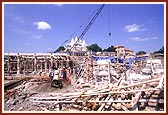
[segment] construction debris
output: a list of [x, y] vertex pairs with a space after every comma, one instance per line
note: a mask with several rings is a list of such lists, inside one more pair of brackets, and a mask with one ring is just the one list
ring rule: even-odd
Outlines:
[[[4, 111], [164, 111], [164, 89], [164, 80], [165, 76], [164, 71], [156, 72], [155, 71], [156, 68], [152, 66], [150, 74], [140, 73], [140, 68], [134, 64], [127, 70], [124, 63], [113, 63], [102, 61], [97, 62], [93, 60], [91, 56], [71, 56], [65, 59], [69, 60], [66, 62], [72, 61], [74, 70], [73, 69], [73, 74], [67, 74], [71, 80], [71, 84], [65, 80], [63, 83], [64, 87], [62, 89], [50, 87], [50, 83], [49, 79], [48, 74], [41, 75], [37, 74], [35, 75], [29, 74], [28, 76], [24, 76], [20, 75], [19, 79], [26, 78], [30, 78], [24, 80], [16, 86], [9, 89], [5, 88], [4, 95]], [[17, 77], [9, 76], [5, 76], [5, 80], [9, 80], [13, 78], [16, 80]], [[4, 86], [7, 87], [9, 82]], [[57, 66], [63, 65], [62, 63]], [[38, 65], [38, 61], [36, 64]], [[10, 68], [7, 69], [10, 70]]]

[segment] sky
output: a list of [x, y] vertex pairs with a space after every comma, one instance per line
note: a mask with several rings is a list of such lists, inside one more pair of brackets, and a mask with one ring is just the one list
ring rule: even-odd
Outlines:
[[[96, 12], [101, 6], [103, 4], [98, 4], [94, 3], [90, 4], [86, 3], [70, 4], [65, 3], [57, 4], [39, 4], [35, 3], [29, 4], [11, 4], [4, 4], [4, 16], [3, 14], [4, 22], [4, 53], [43, 53], [55, 51], [59, 46], [64, 45], [65, 47], [65, 41], [70, 42], [71, 38], [79, 37]], [[101, 12], [87, 32], [83, 38], [87, 44], [89, 46], [96, 43], [103, 49], [110, 47], [112, 45], [114, 46], [123, 45], [127, 48], [134, 51], [135, 53], [141, 50], [149, 53], [160, 49], [164, 44], [164, 5], [162, 4], [117, 4], [107, 3]], [[111, 36], [108, 35], [111, 33]]]

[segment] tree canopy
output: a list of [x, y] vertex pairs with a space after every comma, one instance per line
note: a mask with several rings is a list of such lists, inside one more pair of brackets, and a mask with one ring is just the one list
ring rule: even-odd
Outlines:
[[157, 51], [153, 52], [155, 55], [155, 53], [159, 53], [164, 54], [164, 46], [162, 46], [162, 48], [161, 48]]
[[117, 49], [113, 47], [115, 46], [112, 45], [106, 49], [103, 50], [103, 52], [117, 52], [115, 50]]
[[[106, 52], [117, 52], [115, 50], [117, 49], [112, 45], [109, 47], [102, 50], [102, 48], [97, 45], [99, 44], [93, 44], [89, 46], [87, 46], [88, 50], [92, 51], [93, 52], [103, 52], [101, 51]], [[158, 51], [154, 51], [153, 54], [158, 53], [164, 54], [164, 46], [162, 46]], [[55, 52], [54, 50], [54, 53], [58, 52], [63, 51], [65, 50], [64, 46], [60, 46]], [[144, 51], [140, 51], [135, 54], [138, 55], [148, 54]]]
[[144, 51], [140, 51], [135, 54], [137, 55], [142, 55], [147, 53]]
[[58, 52], [63, 51], [65, 50], [64, 46], [60, 46], [55, 52], [54, 50], [54, 53]]
[[100, 51], [101, 53], [102, 50], [103, 49], [96, 44], [91, 44], [93, 45], [87, 46], [88, 50], [95, 52], [99, 52]]

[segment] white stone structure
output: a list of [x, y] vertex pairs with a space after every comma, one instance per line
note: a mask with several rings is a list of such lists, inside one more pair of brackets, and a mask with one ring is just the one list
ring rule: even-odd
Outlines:
[[[78, 38], [76, 36], [75, 39], [74, 38], [71, 39], [71, 42], [67, 44], [66, 44], [66, 47], [68, 51], [70, 48], [72, 52], [80, 52], [80, 51], [87, 51], [87, 47], [86, 47], [87, 45], [84, 40], [78, 40]], [[75, 45], [74, 45], [75, 44]], [[74, 47], [73, 46], [74, 46]], [[72, 47], [73, 47], [73, 48]]]

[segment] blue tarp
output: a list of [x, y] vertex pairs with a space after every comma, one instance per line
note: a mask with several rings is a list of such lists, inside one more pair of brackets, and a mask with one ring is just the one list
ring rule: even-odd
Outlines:
[[126, 68], [126, 69], [130, 69], [132, 64], [134, 60], [134, 58], [130, 58], [126, 60], [126, 65], [127, 63]]
[[[92, 57], [94, 61], [103, 60], [109, 60], [112, 62], [110, 63], [114, 63], [117, 62], [117, 58], [113, 57], [102, 57], [98, 56], [94, 56]], [[126, 69], [129, 69], [130, 68], [132, 64], [135, 59], [136, 58], [130, 58], [126, 59], [126, 65], [127, 63]], [[124, 59], [122, 58], [118, 58], [118, 62], [120, 63], [124, 63]], [[143, 57], [142, 59], [144, 59]]]
[[[106, 57], [98, 56], [94, 56], [92, 57], [94, 61], [103, 60], [110, 60], [112, 64], [113, 63], [117, 61], [117, 58], [113, 57]], [[132, 64], [134, 60], [137, 61], [144, 61], [148, 58], [144, 57], [137, 57], [135, 58], [130, 58], [126, 59], [126, 63], [128, 64]], [[119, 63], [124, 63], [124, 59], [122, 58], [118, 58]]]
[[96, 56], [94, 57], [95, 56], [92, 57], [94, 61], [103, 60], [111, 60], [113, 63], [113, 60], [116, 58], [112, 57], [100, 57]]
[[146, 57], [137, 57], [136, 56], [135, 61], [145, 61], [146, 59]]
[[[144, 61], [148, 58], [144, 57], [137, 57], [135, 58], [130, 58], [126, 59], [126, 65], [127, 63], [126, 68], [126, 69], [130, 69], [133, 62], [136, 61]], [[117, 58], [113, 57], [102, 57], [96, 56], [94, 57], [93, 55], [93, 59], [94, 61], [103, 60], [109, 60], [112, 62], [110, 63], [114, 63], [117, 62]], [[118, 58], [118, 62], [120, 63], [124, 63], [124, 59], [122, 58]]]
[[118, 61], [120, 63], [124, 63], [124, 59], [119, 58]]
[[[127, 63], [126, 68], [126, 69], [130, 69], [131, 66], [134, 60], [134, 58], [130, 58], [126, 59], [126, 65]], [[124, 63], [124, 59], [119, 58], [119, 60], [118, 58], [119, 63]]]
[[[126, 69], [130, 69], [131, 66], [135, 59], [135, 61], [140, 61], [142, 61], [140, 60], [145, 61], [146, 59], [146, 57], [137, 57], [135, 58], [130, 58], [126, 59], [126, 65], [127, 63], [126, 68]], [[117, 58], [113, 57], [104, 57], [98, 56], [94, 56], [92, 57], [94, 61], [103, 60], [109, 60], [112, 62], [110, 63], [114, 63], [117, 62]], [[120, 63], [124, 63], [124, 59], [122, 58], [118, 58], [118, 62]]]
[[128, 58], [126, 61], [127, 64], [132, 64], [135, 59], [133, 58]]
[[111, 60], [111, 63], [115, 63], [116, 62], [116, 58], [111, 58], [110, 62]]
[[[113, 57], [104, 57], [94, 56], [92, 57], [94, 61], [103, 60], [110, 60], [112, 64], [113, 63], [117, 61], [117, 58]], [[134, 58], [129, 58], [127, 59], [126, 60], [127, 65], [128, 64], [132, 64], [134, 60]], [[124, 59], [122, 58], [120, 58], [118, 59], [119, 63], [124, 63]]]

